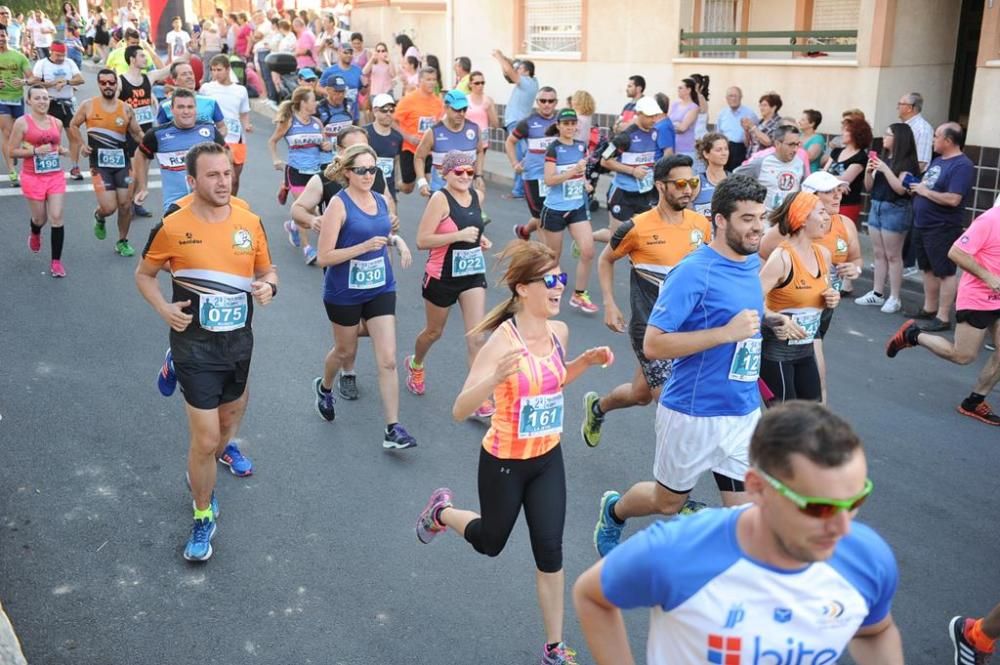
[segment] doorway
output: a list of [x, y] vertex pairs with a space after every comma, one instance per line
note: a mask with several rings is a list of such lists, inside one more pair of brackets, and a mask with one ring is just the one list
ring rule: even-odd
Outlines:
[[950, 102], [948, 119], [957, 121], [965, 128], [967, 128], [973, 92], [985, 3], [981, 0], [962, 0], [954, 68], [952, 77], [953, 81]]

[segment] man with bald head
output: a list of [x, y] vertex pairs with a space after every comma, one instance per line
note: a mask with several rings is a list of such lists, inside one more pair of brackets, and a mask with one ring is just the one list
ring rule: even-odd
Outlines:
[[975, 176], [975, 164], [962, 152], [963, 130], [957, 122], [947, 122], [937, 127], [933, 137], [933, 149], [939, 156], [933, 159], [920, 182], [909, 187], [913, 195], [914, 226], [912, 241], [916, 247], [918, 266], [923, 273], [924, 301], [920, 310], [912, 314], [911, 318], [928, 320], [920, 328], [925, 331], [936, 332], [950, 329], [952, 310], [957, 292], [956, 264], [947, 256], [951, 246], [963, 234], [965, 201], [971, 191]]
[[725, 167], [727, 171], [732, 171], [746, 159], [749, 142], [749, 137], [742, 124], [743, 118], [750, 118], [755, 126], [758, 119], [753, 111], [748, 107], [742, 104], [742, 92], [740, 88], [734, 86], [727, 89], [726, 94], [727, 106], [720, 111], [716, 125], [717, 131], [725, 135], [729, 144], [729, 159]]

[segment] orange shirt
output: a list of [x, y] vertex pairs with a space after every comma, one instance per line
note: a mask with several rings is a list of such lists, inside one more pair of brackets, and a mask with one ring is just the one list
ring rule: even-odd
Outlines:
[[825, 302], [822, 294], [828, 287], [828, 268], [819, 243], [812, 243], [811, 248], [815, 255], [819, 270], [819, 275], [812, 274], [799, 254], [786, 240], [780, 246], [790, 258], [792, 267], [788, 280], [771, 290], [766, 297], [766, 304], [768, 309], [775, 312], [800, 311], [806, 309], [825, 309]]
[[[164, 216], [170, 215], [178, 210], [191, 204], [195, 197], [195, 193], [191, 192], [172, 203], [167, 209]], [[249, 210], [249, 205], [247, 201], [235, 196], [230, 196], [230, 204], [233, 206]]]
[[[394, 118], [405, 136], [414, 134], [422, 136], [424, 132], [430, 129], [443, 116], [444, 110], [443, 100], [436, 94], [427, 95], [418, 89], [405, 95], [397, 104]], [[415, 152], [417, 146], [403, 139], [403, 151]]]
[[835, 214], [831, 216], [831, 229], [825, 236], [817, 241], [820, 244], [828, 249], [832, 258], [832, 264], [838, 265], [847, 261], [850, 237], [840, 214]]
[[628, 256], [636, 273], [649, 281], [660, 284], [670, 270], [685, 257], [701, 245], [710, 241], [712, 236], [711, 223], [702, 215], [688, 209], [682, 211], [682, 222], [675, 224], [664, 221], [656, 207], [635, 216], [621, 225], [611, 239], [610, 244], [615, 259]]

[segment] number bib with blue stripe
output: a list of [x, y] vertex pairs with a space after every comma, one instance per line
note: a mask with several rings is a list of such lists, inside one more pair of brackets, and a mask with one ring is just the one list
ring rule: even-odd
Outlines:
[[348, 289], [373, 289], [385, 286], [387, 277], [384, 256], [369, 260], [362, 260], [354, 259], [350, 261]]
[[562, 392], [552, 395], [540, 395], [521, 398], [518, 425], [518, 438], [524, 439], [562, 433], [563, 426], [563, 412], [564, 400]]
[[461, 277], [485, 273], [485, 259], [481, 247], [476, 247], [468, 249], [452, 249], [452, 277]]

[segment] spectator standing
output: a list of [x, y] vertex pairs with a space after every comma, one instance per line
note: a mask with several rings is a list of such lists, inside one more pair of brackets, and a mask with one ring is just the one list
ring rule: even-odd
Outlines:
[[860, 216], [862, 205], [861, 197], [863, 189], [863, 174], [868, 161], [867, 152], [872, 142], [872, 129], [865, 119], [849, 118], [842, 122], [842, 147], [832, 150], [826, 169], [850, 187], [847, 194], [843, 197], [840, 208], [840, 214], [849, 218], [860, 228]]
[[389, 57], [388, 46], [383, 42], [379, 42], [375, 48], [374, 55], [363, 68], [362, 73], [369, 81], [369, 91], [373, 98], [382, 94], [391, 94], [394, 80], [397, 75], [396, 69]]
[[916, 142], [918, 158], [922, 172], [927, 168], [931, 161], [932, 155], [932, 146], [934, 138], [934, 131], [931, 125], [922, 115], [923, 96], [915, 91], [902, 96], [897, 105], [899, 119], [909, 125], [913, 133]]
[[465, 56], [459, 56], [454, 62], [455, 88], [461, 91], [467, 95], [471, 92], [470, 80], [471, 76], [471, 59]]
[[292, 29], [296, 37], [295, 53], [297, 60], [298, 68], [309, 67], [315, 67], [317, 63], [315, 59], [314, 52], [316, 48], [316, 37], [301, 18], [296, 18], [292, 23]]
[[[495, 50], [491, 53], [500, 65], [507, 80], [514, 85], [505, 108], [504, 126], [509, 135], [520, 121], [529, 116], [533, 111], [535, 98], [539, 89], [539, 84], [535, 77], [535, 66], [531, 60], [513, 61], [508, 58], [499, 50]], [[520, 174], [515, 173], [512, 197], [519, 198], [524, 197], [524, 185]], [[516, 154], [518, 161], [523, 160], [526, 153], [526, 148], [523, 141], [517, 143]]]
[[[201, 57], [203, 61], [211, 61], [212, 58], [222, 52], [223, 40], [219, 32], [217, 23], [213, 20], [207, 19], [202, 23], [201, 46]], [[207, 82], [210, 78], [210, 70], [204, 71], [203, 82]]]
[[175, 59], [182, 58], [187, 53], [188, 45], [191, 41], [191, 37], [189, 33], [183, 29], [183, 22], [180, 16], [175, 16], [172, 20], [172, 29], [167, 34], [165, 38], [168, 51], [168, 63], [172, 63]]
[[395, 42], [400, 49], [402, 61], [404, 61], [411, 56], [415, 57], [418, 61], [417, 69], [419, 69], [420, 61], [422, 56], [419, 50], [408, 35], [404, 34], [398, 34], [395, 38]]
[[726, 107], [719, 113], [716, 123], [716, 130], [725, 136], [729, 145], [729, 158], [726, 165], [726, 170], [731, 171], [741, 165], [748, 155], [749, 134], [744, 125], [745, 118], [752, 127], [758, 123], [758, 118], [751, 109], [742, 103], [743, 93], [739, 87], [734, 86], [727, 89], [726, 94]]
[[749, 136], [748, 155], [752, 157], [754, 153], [762, 149], [773, 145], [773, 139], [772, 135], [779, 125], [782, 118], [779, 114], [782, 103], [781, 97], [776, 92], [770, 92], [760, 96], [758, 108], [760, 117], [755, 125], [747, 119], [742, 120], [743, 127], [747, 130]]
[[819, 111], [812, 109], [806, 109], [800, 118], [798, 124], [803, 142], [803, 148], [809, 157], [810, 172], [820, 171], [826, 150], [826, 140], [823, 134], [817, 131], [818, 127], [822, 122], [822, 115]]
[[694, 79], [684, 78], [678, 88], [678, 98], [670, 106], [669, 116], [675, 131], [675, 153], [684, 154], [695, 160], [695, 128], [699, 111], [699, 97]]
[[472, 92], [467, 95], [468, 101], [468, 109], [466, 113], [466, 118], [479, 126], [481, 139], [480, 148], [485, 151], [488, 147], [490, 132], [491, 127], [500, 127], [494, 101], [491, 97], [485, 94], [485, 76], [480, 70], [469, 73], [469, 86]]
[[636, 113], [635, 108], [637, 101], [644, 96], [646, 85], [646, 81], [644, 77], [640, 75], [633, 75], [628, 78], [625, 88], [627, 99], [617, 120], [614, 126], [614, 133], [618, 133], [633, 121]]

